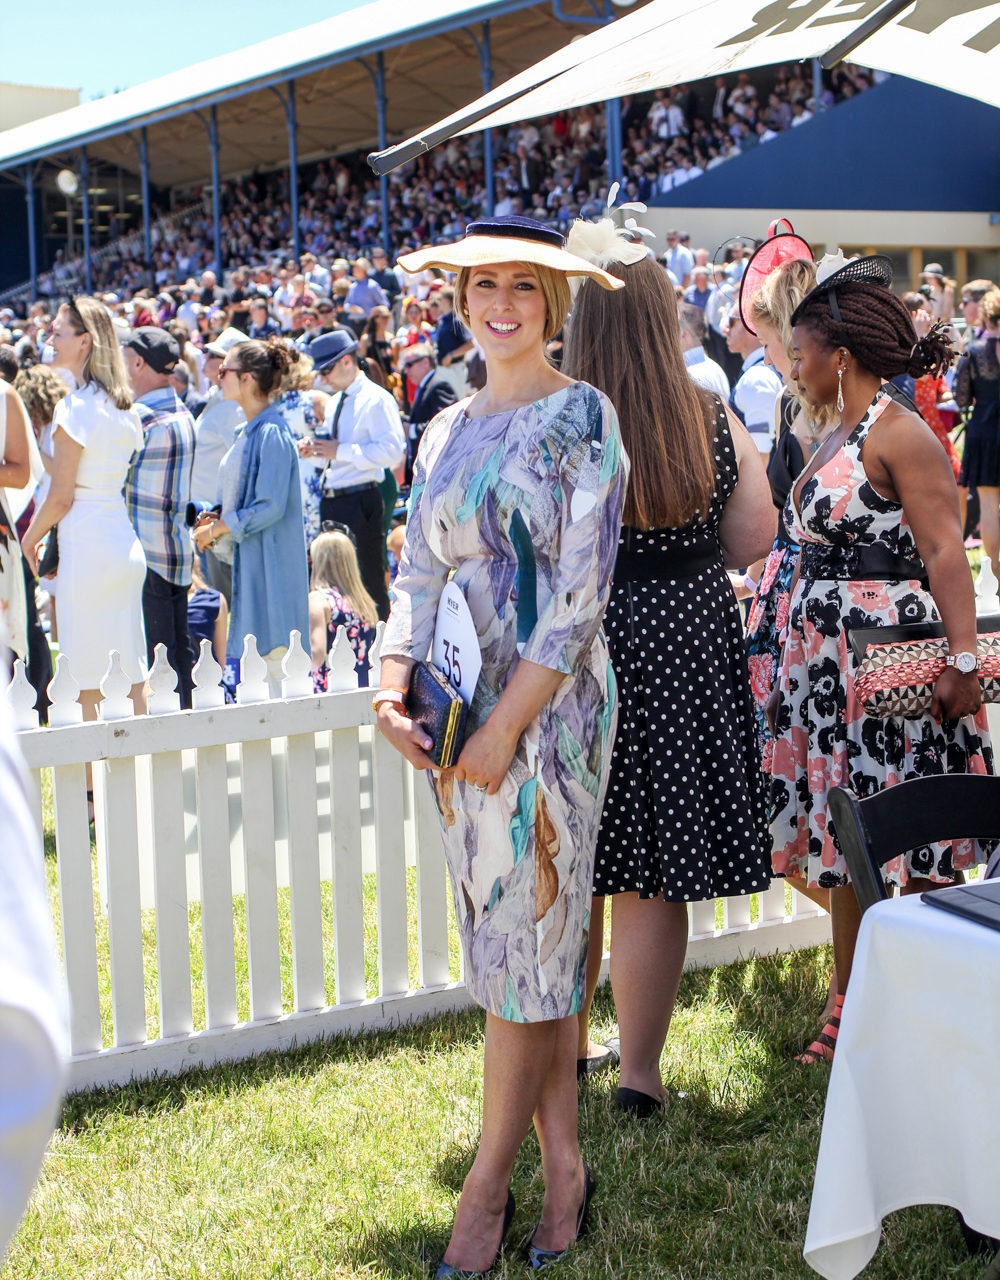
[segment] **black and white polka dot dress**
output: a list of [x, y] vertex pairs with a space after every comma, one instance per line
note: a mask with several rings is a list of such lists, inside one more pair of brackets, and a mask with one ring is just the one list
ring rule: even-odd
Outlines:
[[675, 529], [623, 529], [611, 597], [604, 624], [619, 691], [619, 721], [595, 862], [595, 894], [635, 891], [644, 899], [661, 895], [668, 901], [700, 900], [762, 891], [770, 880], [770, 850], [763, 783], [739, 607], [724, 569], [718, 538], [719, 521], [738, 478], [735, 450], [721, 402], [716, 427], [716, 490], [706, 522]]

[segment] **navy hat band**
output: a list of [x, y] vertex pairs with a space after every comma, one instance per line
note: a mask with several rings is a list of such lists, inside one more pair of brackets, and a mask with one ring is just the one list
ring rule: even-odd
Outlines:
[[557, 248], [563, 248], [566, 238], [555, 229], [543, 225], [531, 219], [513, 215], [507, 218], [481, 219], [468, 224], [465, 234], [466, 238], [474, 236], [507, 237], [533, 241], [550, 245]]

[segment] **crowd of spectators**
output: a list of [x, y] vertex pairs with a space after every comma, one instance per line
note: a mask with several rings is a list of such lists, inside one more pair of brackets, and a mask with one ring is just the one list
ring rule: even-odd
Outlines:
[[[654, 203], [684, 183], [810, 119], [817, 109], [811, 80], [797, 64], [698, 82], [621, 100], [624, 186], [630, 198]], [[211, 268], [287, 264], [292, 246], [292, 210], [288, 171], [279, 171], [221, 184], [220, 255], [215, 252], [211, 206], [200, 189], [190, 193], [196, 203], [188, 216], [165, 218], [153, 227], [153, 262], [143, 264], [141, 238], [132, 233], [92, 264], [92, 286], [127, 299], [142, 287], [164, 288]], [[496, 215], [527, 214], [565, 231], [574, 217], [596, 217], [607, 199], [605, 109], [585, 106], [494, 131], [494, 198]], [[389, 175], [389, 237], [393, 252], [461, 235], [486, 206], [482, 134], [454, 139]], [[300, 247], [327, 265], [350, 260], [382, 240], [381, 190], [360, 152], [301, 167], [298, 180]], [[843, 64], [824, 75], [820, 109], [828, 108], [871, 87], [882, 74]], [[82, 263], [59, 256], [44, 288], [63, 295], [82, 280]]]

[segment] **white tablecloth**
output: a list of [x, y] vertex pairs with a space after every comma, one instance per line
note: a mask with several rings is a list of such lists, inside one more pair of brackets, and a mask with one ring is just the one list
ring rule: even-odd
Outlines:
[[1000, 1157], [1000, 1091], [994, 1086], [1000, 1054], [1000, 1004], [994, 984], [1000, 971], [1000, 933], [924, 904], [916, 895], [875, 905], [863, 918], [830, 1080], [804, 1252], [807, 1263], [828, 1280], [849, 1280], [863, 1270], [878, 1248], [882, 1217], [896, 1209], [916, 1204], [945, 1204], [960, 1209], [970, 1227], [1000, 1238], [1000, 1197], [997, 1193], [997, 1168]]

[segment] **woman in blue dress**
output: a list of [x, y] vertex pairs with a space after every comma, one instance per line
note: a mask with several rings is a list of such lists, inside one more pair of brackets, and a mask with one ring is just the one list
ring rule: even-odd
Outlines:
[[439, 599], [450, 574], [465, 596], [481, 649], [482, 667], [469, 710], [468, 734], [456, 768], [433, 776], [470, 992], [486, 1010], [483, 1121], [479, 1150], [464, 1185], [441, 1275], [478, 1274], [492, 1264], [514, 1209], [509, 1183], [515, 1156], [532, 1122], [539, 1137], [546, 1191], [528, 1257], [535, 1268], [557, 1259], [580, 1233], [593, 1184], [580, 1153], [577, 1134], [576, 1017], [583, 995], [594, 849], [615, 725], [614, 683], [602, 627], [620, 525], [627, 469], [613, 407], [595, 388], [563, 377], [546, 359], [545, 344], [559, 331], [570, 305], [567, 274], [587, 274], [613, 289], [622, 283], [562, 250], [563, 236], [526, 218], [473, 222], [462, 242], [406, 255], [400, 265], [414, 273], [432, 265], [458, 271], [455, 305], [484, 353], [488, 376], [484, 389], [440, 413], [426, 429], [416, 460], [407, 533], [382, 650], [381, 684], [376, 700], [380, 730], [418, 768], [428, 768], [428, 739], [402, 709], [411, 668], [430, 651]]
[[224, 398], [240, 403], [248, 422], [220, 464], [221, 516], [205, 519], [194, 530], [199, 551], [229, 533], [234, 540], [232, 601], [226, 664], [240, 661], [246, 636], [253, 635], [268, 672], [268, 682], [272, 696], [278, 696], [283, 675], [281, 666], [293, 628], [304, 638], [309, 634], [307, 561], [303, 532], [297, 447], [285, 419], [271, 401], [291, 363], [288, 351], [282, 340], [250, 340], [231, 347], [217, 374]]

